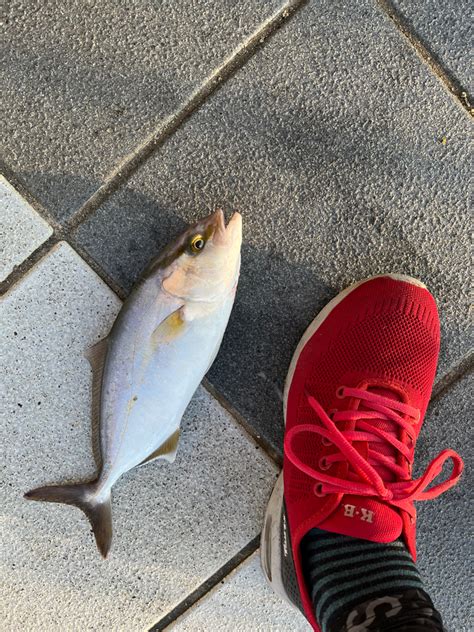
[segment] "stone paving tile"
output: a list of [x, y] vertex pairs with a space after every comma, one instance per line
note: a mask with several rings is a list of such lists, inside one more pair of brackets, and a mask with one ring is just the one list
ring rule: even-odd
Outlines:
[[418, 503], [418, 567], [434, 603], [441, 613], [449, 632], [471, 632], [473, 615], [472, 602], [472, 572], [473, 558], [471, 538], [472, 526], [472, 508], [474, 501], [474, 448], [472, 443], [470, 425], [474, 415], [474, 405], [472, 397], [474, 381], [472, 374], [458, 382], [450, 391], [430, 408], [417, 444], [415, 476], [419, 476], [429, 461], [443, 449], [452, 447], [464, 458], [465, 470], [459, 485], [434, 501]]
[[173, 624], [165, 628], [171, 632], [218, 632], [222, 631], [243, 632], [308, 632], [311, 628], [302, 615], [288, 603], [276, 595], [267, 583], [261, 570], [259, 553], [255, 553], [247, 560], [223, 582]]
[[73, 507], [29, 502], [21, 497], [26, 490], [39, 484], [86, 479], [95, 473], [90, 444], [90, 369], [82, 351], [106, 333], [120, 306], [118, 299], [67, 244], [60, 244], [3, 298], [0, 323], [4, 414], [0, 432], [2, 450], [0, 571], [2, 586], [2, 630], [146, 630], [251, 540], [260, 530], [263, 511], [276, 475], [275, 467], [206, 391], [199, 389], [185, 416], [183, 435], [175, 464], [157, 463], [129, 473], [113, 488], [114, 540], [108, 560], [101, 560], [85, 517]]
[[472, 39], [473, 14], [472, 3], [468, 0], [458, 0], [446, 2], [442, 0], [427, 0], [415, 3], [411, 0], [391, 0], [394, 4], [441, 62], [459, 81], [464, 88], [473, 94], [474, 90], [473, 76]]
[[219, 0], [194, 0], [151, 2], [134, 1], [122, 3], [111, 0], [94, 0], [86, 4], [76, 0], [65, 5], [57, 0], [46, 0], [32, 4], [26, 0], [11, 2], [3, 22], [4, 44], [0, 57], [4, 71], [1, 85], [4, 107], [1, 113], [4, 158], [22, 177], [33, 194], [59, 218], [63, 218], [80, 205], [100, 184], [107, 173], [185, 100], [240, 43], [281, 6], [281, 0], [240, 0], [223, 2]]
[[469, 120], [373, 1], [358, 2], [356, 11], [348, 2], [328, 0], [307, 5], [172, 137], [160, 151], [79, 230], [78, 239], [121, 285], [129, 288], [145, 264], [187, 222], [219, 206], [240, 209], [244, 217], [244, 239], [241, 283], [221, 354], [210, 373], [211, 381], [255, 428], [280, 449], [283, 430], [280, 395], [291, 354], [307, 324], [333, 295], [354, 281], [381, 272], [405, 273], [424, 279], [437, 298], [441, 313], [443, 342], [439, 370], [442, 374], [466, 352], [469, 300], [466, 272], [469, 268], [468, 210], [467, 191], [471, 165], [468, 147]]
[[1, 215], [0, 232], [0, 281], [2, 281], [37, 248], [52, 234], [53, 230], [43, 219], [11, 185], [4, 177], [0, 175], [0, 211]]
[[[472, 376], [462, 380], [430, 409], [418, 442], [416, 476], [420, 475], [427, 464], [437, 453], [448, 446], [457, 450], [465, 459], [466, 471], [459, 485], [435, 501], [418, 503], [418, 566], [430, 595], [443, 617], [448, 632], [470, 632], [472, 617], [470, 581], [472, 564], [472, 552], [465, 521], [469, 515], [473, 500], [473, 476], [474, 456], [472, 447], [469, 443], [467, 423], [474, 415], [472, 398], [473, 380]], [[267, 585], [260, 567], [259, 557], [255, 554], [223, 583], [167, 629], [174, 632], [216, 632], [220, 630], [290, 632], [309, 630], [309, 626], [298, 612], [277, 597]], [[436, 429], [435, 435], [431, 430], [434, 425]], [[455, 590], [446, 589], [455, 586]]]

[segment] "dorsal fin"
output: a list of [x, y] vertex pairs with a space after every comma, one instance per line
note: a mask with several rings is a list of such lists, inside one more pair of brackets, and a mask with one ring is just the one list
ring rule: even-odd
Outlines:
[[139, 464], [141, 466], [149, 463], [159, 458], [165, 459], [171, 463], [173, 463], [176, 457], [177, 449], [181, 432], [179, 428], [162, 444], [162, 445]]
[[92, 406], [91, 417], [92, 439], [92, 447], [95, 460], [99, 470], [102, 464], [102, 457], [100, 447], [100, 406], [103, 372], [107, 353], [108, 343], [107, 336], [86, 350], [85, 356], [88, 360], [91, 366], [93, 375], [92, 380]]

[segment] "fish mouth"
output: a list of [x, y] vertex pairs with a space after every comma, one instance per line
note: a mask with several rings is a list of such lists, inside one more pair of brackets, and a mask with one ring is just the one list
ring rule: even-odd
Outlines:
[[231, 246], [236, 240], [240, 245], [242, 230], [242, 217], [240, 213], [234, 212], [226, 227], [224, 214], [222, 210], [219, 209], [211, 216], [213, 221], [214, 229], [213, 241], [216, 246]]

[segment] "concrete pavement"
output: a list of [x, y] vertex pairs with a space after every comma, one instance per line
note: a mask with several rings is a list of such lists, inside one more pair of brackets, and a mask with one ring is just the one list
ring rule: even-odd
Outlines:
[[[1, 280], [4, 293], [0, 314], [5, 389], [1, 432], [5, 466], [2, 484], [2, 549], [0, 574], [5, 585], [2, 616], [8, 630], [162, 630], [304, 630], [307, 624], [269, 592], [258, 569], [256, 536], [281, 457], [282, 435], [281, 391], [291, 352], [308, 323], [329, 299], [354, 280], [389, 271], [414, 275], [426, 282], [439, 303], [443, 337], [436, 392], [419, 444], [419, 468], [442, 447], [454, 446], [465, 458], [468, 471], [458, 488], [439, 500], [419, 507], [420, 569], [450, 632], [467, 632], [470, 625], [469, 542], [466, 518], [470, 503], [468, 425], [472, 412], [470, 381], [465, 375], [471, 364], [468, 216], [472, 156], [468, 11], [466, 3], [433, 1], [420, 6], [402, 0], [320, 1], [152, 2], [17, 2], [11, 4], [1, 21], [6, 37], [2, 83]], [[106, 565], [98, 558], [85, 520], [73, 508], [24, 503], [21, 492], [38, 484], [89, 476], [94, 467], [89, 447], [90, 371], [82, 351], [105, 332], [144, 264], [188, 222], [218, 207], [241, 210], [244, 218], [243, 266], [237, 301], [220, 355], [186, 414], [185, 433], [176, 465], [154, 464], [125, 476], [114, 494], [115, 551]]]

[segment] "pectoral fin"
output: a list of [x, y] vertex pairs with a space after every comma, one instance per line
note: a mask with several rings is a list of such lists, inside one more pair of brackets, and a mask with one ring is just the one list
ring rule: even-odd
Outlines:
[[160, 345], [170, 343], [182, 333], [185, 325], [185, 321], [183, 317], [182, 308], [180, 308], [171, 313], [168, 317], [159, 324], [153, 332], [151, 338], [151, 347], [154, 352]]
[[97, 466], [100, 468], [102, 460], [100, 449], [100, 403], [103, 373], [108, 345], [107, 336], [91, 347], [86, 351], [85, 356], [88, 360], [91, 366], [93, 375], [92, 382], [92, 419], [91, 423], [92, 429], [92, 445], [94, 457]]
[[177, 449], [181, 432], [178, 428], [161, 446], [139, 464], [141, 466], [149, 463], [157, 459], [161, 458], [173, 463], [176, 457]]

